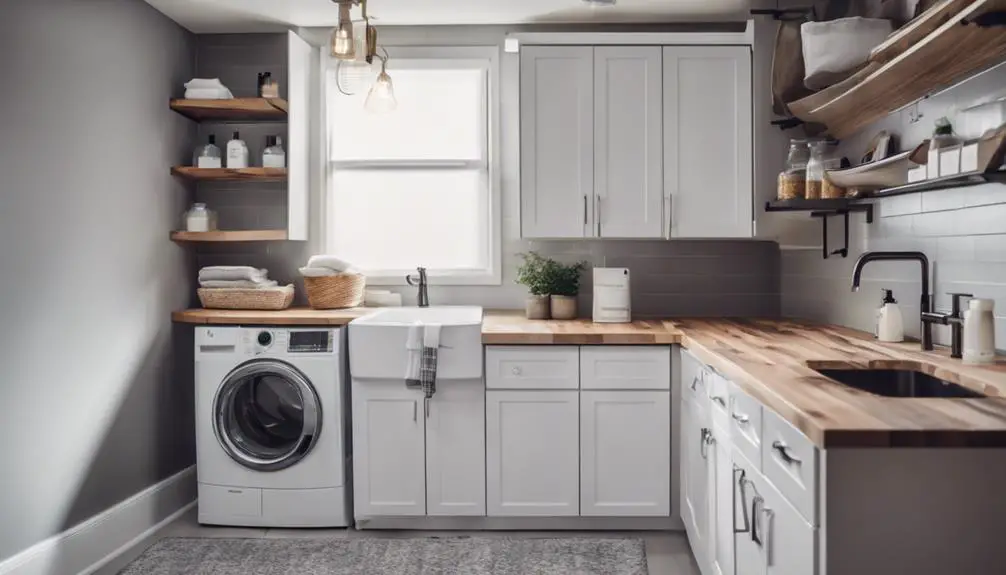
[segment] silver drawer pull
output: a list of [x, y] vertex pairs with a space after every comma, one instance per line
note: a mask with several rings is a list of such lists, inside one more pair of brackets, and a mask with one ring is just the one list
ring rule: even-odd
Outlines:
[[801, 459], [790, 452], [790, 448], [781, 441], [774, 441], [772, 444], [772, 448], [778, 452], [783, 460], [789, 463], [802, 463]]
[[749, 416], [743, 414], [733, 413], [731, 415], [734, 420], [741, 424], [747, 424], [750, 420]]
[[708, 446], [710, 445], [712, 437], [712, 433], [710, 429], [706, 428], [701, 428], [700, 445], [700, 453], [703, 458], [708, 460]]
[[715, 402], [719, 404], [726, 409], [727, 405], [725, 399], [719, 396], [713, 396], [712, 399]]
[[696, 390], [700, 382], [700, 380], [699, 376], [695, 376], [691, 385], [691, 388], [693, 391]]
[[734, 517], [734, 533], [746, 533], [750, 531], [751, 525], [747, 507], [747, 495], [746, 486], [750, 483], [754, 487], [750, 480], [746, 478], [746, 471], [735, 464], [733, 469], [735, 480], [739, 490], [737, 502], [741, 510], [744, 524], [743, 529], [738, 529], [736, 525], [736, 518], [737, 514], [735, 508], [733, 513]]

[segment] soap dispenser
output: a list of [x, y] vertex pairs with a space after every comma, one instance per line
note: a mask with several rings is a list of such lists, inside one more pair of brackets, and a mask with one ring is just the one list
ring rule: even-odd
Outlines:
[[247, 146], [243, 140], [241, 140], [239, 132], [235, 131], [232, 139], [227, 143], [226, 152], [226, 167], [230, 169], [242, 169], [248, 167], [248, 150]]
[[876, 334], [879, 341], [884, 342], [902, 342], [904, 339], [904, 330], [902, 313], [893, 296], [893, 290], [883, 289], [884, 295], [881, 306], [878, 310], [877, 315], [877, 325]]

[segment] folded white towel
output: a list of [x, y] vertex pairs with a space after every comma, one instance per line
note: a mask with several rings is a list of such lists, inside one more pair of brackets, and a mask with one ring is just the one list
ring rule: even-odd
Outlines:
[[194, 78], [184, 84], [184, 87], [188, 89], [218, 89], [222, 88], [226, 90], [226, 86], [222, 84], [219, 78]]
[[421, 388], [421, 360], [424, 343], [424, 327], [421, 323], [417, 322], [409, 327], [406, 344], [407, 354], [407, 362], [405, 376], [406, 386], [412, 388]]
[[274, 280], [255, 281], [245, 280], [207, 280], [199, 282], [201, 287], [206, 288], [255, 289], [266, 289], [276, 287], [279, 283]]
[[311, 268], [328, 268], [340, 272], [350, 272], [354, 271], [354, 266], [348, 262], [336, 256], [330, 255], [315, 255], [310, 258], [306, 267]]
[[298, 269], [303, 277], [324, 277], [336, 275], [340, 273], [330, 268], [320, 267], [302, 267]]
[[193, 88], [185, 90], [185, 99], [233, 99], [233, 95], [231, 91], [225, 88]]
[[268, 271], [264, 269], [259, 269], [247, 266], [209, 266], [200, 269], [198, 276], [199, 281], [225, 280], [245, 280], [255, 282], [268, 281]]

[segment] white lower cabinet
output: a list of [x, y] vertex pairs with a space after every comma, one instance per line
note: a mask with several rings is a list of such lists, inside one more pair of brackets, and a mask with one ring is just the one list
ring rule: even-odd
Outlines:
[[670, 512], [670, 399], [669, 391], [581, 391], [580, 399], [580, 515], [585, 516], [668, 516]]
[[708, 494], [709, 490], [707, 448], [706, 443], [709, 431], [709, 408], [694, 400], [686, 400], [682, 402], [681, 451], [681, 514], [692, 550], [699, 565], [705, 565], [708, 560], [708, 519], [709, 513]]
[[487, 391], [486, 396], [486, 479], [488, 516], [579, 516], [579, 391], [559, 391], [516, 390], [511, 391]]
[[429, 403], [429, 410], [426, 425], [426, 482], [427, 516], [484, 516], [486, 512], [485, 467], [485, 393], [483, 387], [467, 381], [447, 381], [438, 383], [436, 393]]
[[354, 496], [355, 516], [422, 516], [426, 514], [425, 426], [422, 393], [404, 388], [404, 382], [377, 381], [353, 385]]
[[733, 495], [733, 478], [734, 472], [732, 450], [729, 436], [725, 428], [714, 424], [708, 451], [709, 465], [709, 490], [710, 550], [709, 557], [713, 575], [734, 575], [734, 515], [735, 503]]

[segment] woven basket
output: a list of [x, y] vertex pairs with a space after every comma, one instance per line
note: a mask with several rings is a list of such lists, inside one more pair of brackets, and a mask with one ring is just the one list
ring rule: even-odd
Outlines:
[[197, 292], [203, 307], [209, 309], [258, 310], [282, 310], [288, 308], [292, 304], [295, 293], [293, 285], [288, 285], [281, 288], [259, 289], [203, 288], [199, 288]]
[[349, 273], [343, 273], [332, 276], [316, 277], [304, 277], [306, 293], [311, 307], [315, 309], [340, 309], [360, 306], [363, 302], [366, 282], [364, 275]]

